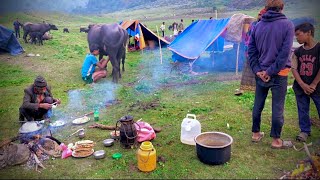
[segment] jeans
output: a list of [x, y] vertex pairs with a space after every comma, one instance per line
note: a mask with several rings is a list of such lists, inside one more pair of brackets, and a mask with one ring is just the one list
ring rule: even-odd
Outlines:
[[269, 82], [263, 82], [260, 78], [256, 76], [256, 87], [254, 105], [252, 115], [252, 122], [253, 120], [252, 128], [252, 132], [260, 132], [261, 118], [261, 114], [263, 110], [265, 103], [266, 98], [268, 94], [269, 89], [271, 89], [272, 95], [272, 123], [271, 128], [270, 137], [276, 138], [280, 138], [281, 136], [282, 127], [284, 122], [284, 115], [283, 117], [285, 98], [287, 90], [287, 78], [286, 76], [282, 76], [276, 75], [278, 76], [272, 76]]
[[299, 122], [299, 126], [301, 131], [310, 135], [311, 131], [311, 123], [309, 115], [310, 105], [310, 98], [314, 101], [316, 108], [317, 109], [319, 118], [320, 118], [320, 96], [316, 95], [313, 95], [309, 96], [305, 94], [301, 94], [303, 95], [296, 95], [296, 99], [298, 110]]
[[16, 38], [20, 38], [20, 29], [15, 29], [15, 34]]

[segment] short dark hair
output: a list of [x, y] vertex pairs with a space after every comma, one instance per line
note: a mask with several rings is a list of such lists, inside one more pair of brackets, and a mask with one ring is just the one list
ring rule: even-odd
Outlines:
[[91, 44], [89, 48], [91, 53], [95, 50], [99, 50], [99, 46], [96, 44]]
[[313, 38], [314, 36], [315, 29], [314, 26], [310, 23], [307, 22], [305, 23], [300, 24], [295, 27], [295, 31], [299, 31], [298, 30], [303, 32], [304, 33], [308, 33], [306, 32], [311, 31], [311, 34]]

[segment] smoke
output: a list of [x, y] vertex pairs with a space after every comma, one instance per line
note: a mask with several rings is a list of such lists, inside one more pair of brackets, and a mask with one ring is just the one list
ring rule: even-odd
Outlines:
[[[118, 87], [118, 85], [108, 81], [103, 81], [105, 82], [101, 82], [95, 83], [92, 87], [85, 89], [76, 90], [72, 90], [68, 92], [68, 97], [69, 101], [67, 105], [62, 108], [56, 107], [58, 108], [53, 109], [53, 115], [52, 120], [55, 121], [57, 120], [65, 122], [67, 127], [71, 125], [73, 120], [77, 118], [82, 117], [86, 114], [92, 112], [97, 108], [101, 110], [101, 109], [106, 108], [106, 105], [115, 100], [115, 92]], [[51, 128], [52, 132], [56, 132], [59, 130], [65, 128], [57, 128]]]

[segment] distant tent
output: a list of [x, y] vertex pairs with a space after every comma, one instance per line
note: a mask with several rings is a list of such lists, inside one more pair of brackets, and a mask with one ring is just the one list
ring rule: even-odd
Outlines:
[[147, 46], [150, 41], [154, 41], [158, 43], [160, 38], [161, 47], [162, 46], [166, 46], [170, 43], [168, 41], [161, 37], [160, 37], [145, 26], [137, 20], [132, 20], [128, 21], [124, 21], [120, 22], [120, 26], [121, 25], [123, 29], [126, 29], [129, 35], [138, 39], [138, 44], [140, 49], [144, 49]]
[[0, 26], [0, 50], [2, 50], [8, 52], [12, 55], [18, 55], [24, 52], [24, 50], [14, 35], [14, 32], [11, 30], [1, 25]]
[[244, 32], [245, 24], [252, 22], [256, 18], [242, 14], [235, 14], [230, 18], [220, 19], [200, 20], [193, 23], [189, 26], [180, 34], [176, 38], [167, 48], [173, 52], [173, 61], [197, 60], [205, 51], [223, 51], [225, 47], [225, 41], [227, 42], [238, 43], [236, 61], [236, 72], [238, 72], [238, 67], [239, 63], [238, 60], [240, 43], [244, 41]]

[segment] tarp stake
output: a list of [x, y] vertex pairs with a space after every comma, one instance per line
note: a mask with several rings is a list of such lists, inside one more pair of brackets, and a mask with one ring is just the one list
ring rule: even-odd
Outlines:
[[160, 59], [162, 65], [162, 52], [160, 38], [159, 33], [157, 25], [156, 26], [157, 32], [159, 44], [160, 52]]

